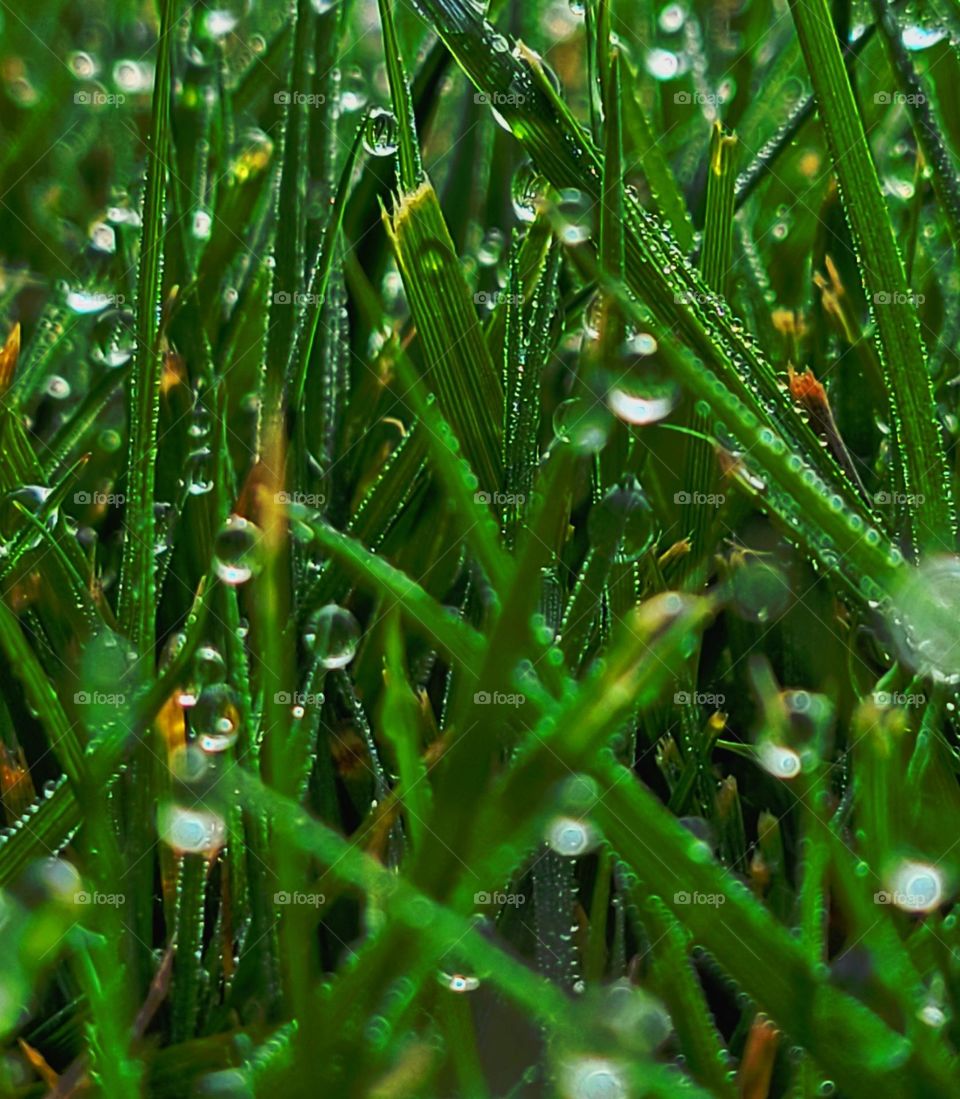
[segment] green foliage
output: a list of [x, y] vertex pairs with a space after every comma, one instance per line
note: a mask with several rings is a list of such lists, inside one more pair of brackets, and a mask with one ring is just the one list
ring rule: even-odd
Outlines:
[[3, 257], [0, 275], [0, 883], [0, 1091], [3, 1095], [459, 1097], [865, 1097], [945, 1099], [958, 1093], [958, 976], [960, 564], [955, 543], [960, 295], [957, 272], [960, 27], [951, 5], [750, 1], [738, 7], [534, 0], [303, 0], [38, 3], [30, 13], [1, 9], [0, 109]]

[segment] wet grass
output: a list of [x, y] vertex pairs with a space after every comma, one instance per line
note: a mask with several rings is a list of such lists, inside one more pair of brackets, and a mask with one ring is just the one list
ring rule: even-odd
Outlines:
[[40, 0], [29, 14], [0, 5], [0, 668], [0, 1033], [0, 1094], [14, 1096], [299, 1096], [521, 1099], [944, 1097], [957, 1094], [960, 831], [956, 515], [958, 340], [958, 21], [951, 5], [752, 0], [741, 7], [529, 0], [322, 0], [64, 4]]

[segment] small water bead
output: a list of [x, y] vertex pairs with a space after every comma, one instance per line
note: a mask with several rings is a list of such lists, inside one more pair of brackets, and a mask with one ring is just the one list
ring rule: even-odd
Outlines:
[[135, 325], [135, 317], [131, 311], [123, 309], [110, 309], [97, 318], [93, 328], [91, 343], [91, 356], [93, 360], [111, 369], [124, 365], [132, 358], [136, 348]]
[[79, 289], [74, 290], [68, 290], [65, 296], [65, 300], [67, 307], [77, 314], [84, 315], [98, 313], [109, 307], [115, 300], [114, 296], [101, 292]]
[[225, 683], [216, 683], [203, 688], [191, 713], [190, 723], [202, 750], [209, 753], [217, 753], [225, 751], [235, 743], [238, 737], [240, 716], [235, 692]]
[[598, 841], [595, 829], [588, 822], [570, 817], [558, 817], [549, 823], [546, 839], [552, 850], [561, 855], [568, 857], [576, 857], [586, 854], [595, 847]]
[[567, 1099], [626, 1099], [629, 1093], [624, 1068], [616, 1062], [597, 1057], [586, 1057], [575, 1061], [567, 1061], [562, 1067], [560, 1082], [562, 1095]]
[[452, 991], [459, 993], [464, 993], [476, 990], [480, 985], [480, 980], [474, 976], [457, 973], [450, 974], [442, 973], [440, 977], [441, 983]]
[[648, 51], [645, 60], [646, 71], [657, 80], [669, 81], [681, 74], [683, 68], [680, 57], [676, 54], [670, 51], [658, 48]]
[[218, 649], [210, 645], [198, 646], [194, 659], [194, 676], [197, 683], [202, 687], [223, 682], [226, 677], [226, 665], [223, 657]]
[[188, 808], [169, 802], [160, 807], [158, 814], [158, 830], [163, 841], [180, 854], [196, 854], [213, 855], [222, 847], [226, 839], [226, 826], [222, 817], [212, 811], [196, 808]]
[[626, 562], [636, 561], [649, 550], [655, 539], [657, 531], [656, 516], [636, 477], [631, 476], [619, 485], [610, 489], [592, 509], [588, 517], [588, 535], [593, 546], [602, 552], [616, 553], [617, 559]]
[[758, 760], [763, 768], [771, 775], [780, 779], [789, 780], [794, 778], [801, 773], [803, 767], [800, 755], [791, 748], [776, 743], [770, 740], [766, 740], [759, 745], [757, 751]]
[[262, 564], [261, 543], [262, 533], [258, 527], [249, 520], [235, 514], [230, 516], [217, 534], [214, 543], [215, 569], [221, 580], [230, 585], [238, 585], [244, 583], [259, 572]]
[[113, 81], [117, 88], [125, 94], [134, 95], [148, 93], [152, 88], [154, 76], [153, 66], [145, 62], [132, 59], [123, 59], [116, 62], [113, 68]]
[[392, 111], [382, 108], [375, 108], [370, 113], [364, 128], [363, 139], [364, 149], [371, 155], [378, 157], [387, 157], [395, 154], [399, 146], [399, 126], [397, 118]]
[[676, 406], [680, 397], [680, 387], [671, 379], [660, 371], [652, 370], [629, 375], [619, 380], [609, 391], [607, 397], [608, 407], [618, 418], [627, 423], [640, 426], [656, 423], [668, 416]]
[[583, 454], [596, 453], [603, 449], [608, 439], [612, 423], [610, 415], [606, 408], [591, 398], [577, 397], [562, 402], [555, 411], [553, 418], [553, 428], [558, 437], [570, 443], [578, 451]]
[[343, 111], [352, 112], [362, 109], [368, 102], [368, 88], [366, 79], [360, 67], [353, 66], [342, 75], [339, 102]]
[[514, 212], [520, 223], [529, 224], [534, 222], [547, 193], [548, 185], [544, 177], [539, 174], [531, 162], [525, 160], [515, 172], [511, 185], [511, 198]]
[[504, 235], [498, 228], [491, 228], [485, 234], [476, 252], [478, 264], [483, 267], [491, 267], [499, 262], [503, 252], [504, 244]]
[[304, 635], [304, 642], [308, 650], [317, 657], [325, 668], [334, 669], [345, 667], [352, 661], [356, 653], [361, 633], [359, 624], [351, 612], [336, 604], [327, 604], [312, 615]]
[[902, 32], [902, 43], [907, 50], [917, 52], [930, 48], [944, 39], [947, 34], [946, 26], [925, 26], [916, 24], [905, 28]]
[[578, 245], [590, 239], [593, 234], [594, 212], [595, 203], [590, 195], [577, 189], [563, 189], [557, 196], [553, 207], [558, 235], [563, 242], [569, 245]]
[[672, 3], [662, 9], [658, 18], [659, 27], [665, 34], [672, 34], [681, 30], [686, 20], [687, 14], [684, 8], [680, 4]]
[[68, 56], [67, 63], [73, 75], [82, 80], [89, 80], [94, 78], [99, 70], [99, 63], [93, 55], [83, 51], [75, 51]]
[[240, 21], [246, 13], [248, 5], [246, 0], [204, 0], [202, 19], [203, 28], [209, 37], [217, 39], [225, 37], [235, 30]]
[[201, 241], [207, 241], [210, 237], [212, 232], [213, 222], [213, 216], [209, 210], [203, 208], [199, 208], [194, 211], [192, 219], [191, 231], [194, 238]]
[[323, 15], [333, 10], [336, 6], [339, 0], [311, 0], [311, 6], [316, 14]]
[[888, 901], [906, 911], [918, 913], [931, 911], [944, 902], [945, 884], [942, 872], [936, 867], [927, 863], [908, 859], [902, 861], [888, 877], [889, 892]]
[[90, 232], [90, 242], [93, 249], [104, 254], [114, 254], [116, 249], [116, 232], [113, 226], [101, 220], [93, 225]]
[[59, 375], [52, 375], [47, 381], [44, 390], [47, 396], [55, 400], [66, 400], [71, 394], [71, 387], [68, 381]]
[[731, 578], [731, 601], [737, 612], [746, 619], [759, 623], [766, 623], [776, 618], [787, 606], [792, 595], [788, 579], [779, 568], [761, 561], [748, 561], [735, 569]]

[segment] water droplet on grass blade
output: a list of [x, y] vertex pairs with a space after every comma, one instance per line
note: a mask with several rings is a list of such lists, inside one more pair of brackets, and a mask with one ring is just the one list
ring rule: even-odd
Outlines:
[[549, 823], [546, 839], [551, 849], [559, 854], [569, 857], [575, 857], [586, 854], [597, 844], [597, 836], [595, 830], [588, 822], [570, 817], [558, 817]]
[[236, 742], [239, 729], [239, 712], [235, 693], [226, 683], [217, 683], [206, 687], [202, 690], [191, 712], [190, 723], [200, 746], [205, 752], [216, 753], [225, 751]]
[[244, 583], [259, 571], [262, 563], [260, 541], [263, 534], [258, 527], [250, 521], [237, 515], [231, 515], [216, 536], [214, 544], [215, 568], [218, 576], [226, 583], [233, 585]]
[[922, 862], [908, 859], [901, 862], [888, 877], [890, 893], [885, 896], [879, 893], [877, 896], [909, 912], [928, 912], [938, 907], [944, 900], [945, 884], [942, 872], [935, 866]]
[[960, 648], [957, 644], [957, 623], [960, 618], [960, 559], [953, 557], [930, 558], [918, 567], [908, 570], [901, 585], [894, 595], [890, 615], [890, 624], [902, 656], [912, 667], [940, 682], [951, 684], [960, 683]]
[[548, 186], [545, 180], [536, 170], [530, 161], [526, 161], [520, 165], [514, 175], [511, 186], [511, 196], [514, 213], [520, 222], [527, 224], [535, 222], [539, 205], [543, 202]]
[[628, 1092], [625, 1073], [623, 1067], [615, 1062], [597, 1057], [586, 1057], [581, 1059], [568, 1061], [562, 1066], [560, 1082], [563, 1096], [567, 1099], [626, 1099]]
[[161, 838], [178, 853], [212, 855], [222, 847], [226, 839], [226, 825], [221, 816], [209, 810], [183, 807], [169, 801], [161, 807], [158, 813], [158, 828]]
[[590, 239], [593, 233], [594, 202], [590, 195], [577, 189], [564, 189], [557, 195], [554, 205], [554, 213], [558, 235], [563, 242], [570, 245], [580, 244]]
[[369, 154], [379, 157], [387, 157], [396, 153], [399, 145], [399, 126], [396, 117], [392, 111], [382, 108], [375, 108], [370, 113], [364, 128], [363, 141], [364, 148]]
[[628, 376], [618, 381], [608, 392], [607, 401], [610, 410], [624, 422], [640, 426], [659, 422], [671, 413], [679, 400], [679, 389], [677, 385], [658, 371], [652, 371], [648, 374], [641, 373]]
[[135, 317], [131, 311], [120, 309], [111, 309], [97, 318], [92, 332], [91, 353], [93, 360], [109, 368], [115, 368], [123, 365], [131, 359], [136, 349], [135, 328]]
[[355, 656], [361, 632], [358, 622], [351, 612], [335, 604], [328, 604], [317, 611], [311, 618], [304, 636], [305, 645], [320, 661], [323, 666], [329, 669], [343, 668], [350, 663]]
[[758, 745], [757, 753], [759, 762], [768, 773], [777, 778], [787, 780], [794, 778], [802, 772], [802, 761], [800, 755], [791, 748], [767, 740]]
[[611, 426], [611, 419], [607, 410], [591, 398], [578, 397], [562, 402], [556, 409], [553, 419], [553, 426], [557, 435], [571, 444], [575, 449], [584, 454], [595, 453], [601, 450], [607, 442]]

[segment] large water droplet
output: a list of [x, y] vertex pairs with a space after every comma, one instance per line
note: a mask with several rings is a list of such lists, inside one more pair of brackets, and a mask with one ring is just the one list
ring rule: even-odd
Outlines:
[[328, 604], [317, 611], [311, 618], [304, 636], [304, 642], [308, 649], [317, 656], [323, 666], [329, 669], [342, 668], [351, 662], [355, 655], [361, 632], [358, 622], [351, 612], [335, 604]]
[[374, 108], [370, 113], [364, 128], [363, 141], [364, 148], [369, 154], [379, 157], [387, 157], [396, 153], [399, 145], [399, 125], [396, 117], [391, 110], [380, 108]]
[[218, 576], [226, 583], [233, 585], [244, 583], [259, 571], [262, 562], [260, 541], [262, 536], [260, 529], [250, 521], [237, 515], [231, 515], [216, 536], [214, 545], [215, 567]]
[[226, 837], [226, 825], [221, 816], [209, 810], [185, 807], [170, 802], [162, 805], [158, 813], [158, 829], [162, 840], [179, 853], [188, 853], [212, 855], [224, 844]]
[[200, 746], [205, 752], [216, 753], [225, 751], [237, 741], [239, 727], [239, 712], [235, 693], [226, 683], [217, 683], [206, 687], [202, 690], [191, 712], [190, 723]]

